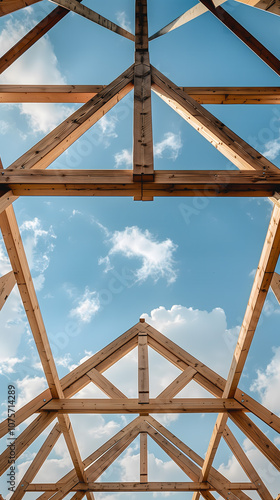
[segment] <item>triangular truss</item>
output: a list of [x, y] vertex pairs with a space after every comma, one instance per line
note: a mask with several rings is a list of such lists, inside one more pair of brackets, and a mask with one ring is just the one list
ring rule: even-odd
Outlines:
[[[22, 498], [27, 491], [42, 491], [40, 498], [59, 500], [72, 491], [75, 499], [85, 496], [91, 500], [95, 491], [193, 491], [195, 500], [201, 495], [208, 500], [214, 500], [211, 490], [226, 498], [248, 500], [250, 490], [256, 490], [263, 500], [272, 500], [271, 495], [227, 425], [229, 417], [276, 469], [280, 471], [280, 451], [248, 416], [250, 412], [276, 431], [280, 431], [280, 419], [239, 389], [238, 385], [270, 284], [279, 301], [279, 275], [274, 273], [280, 251], [280, 170], [205, 109], [202, 104], [217, 104], [280, 103], [280, 87], [198, 88], [178, 87], [149, 63], [149, 42], [202, 14], [209, 11], [237, 36], [280, 77], [280, 61], [220, 6], [224, 1], [204, 0], [148, 38], [147, 0], [136, 0], [135, 36], [76, 0], [56, 0], [58, 6], [0, 58], [0, 74], [4, 71], [55, 25], [71, 11], [135, 43], [135, 63], [108, 85], [0, 86], [0, 102], [79, 102], [85, 104], [6, 169], [2, 169], [0, 180], [0, 225], [13, 271], [0, 279], [0, 310], [17, 282], [49, 388], [16, 412], [15, 422], [17, 426], [34, 414], [39, 414], [16, 440], [16, 453], [19, 457], [41, 433], [56, 419], [54, 427], [12, 496], [13, 500]], [[274, 206], [259, 264], [227, 380], [221, 377], [142, 320], [120, 337], [60, 380], [54, 362], [12, 205], [20, 195], [37, 196], [73, 195], [86, 196], [133, 196], [135, 200], [152, 200], [154, 196], [195, 196], [269, 196]], [[65, 150], [133, 89], [134, 94], [133, 170], [46, 170]], [[153, 159], [151, 91], [158, 95], [240, 170], [162, 171], [154, 170]], [[134, 421], [85, 459], [81, 458], [69, 417], [69, 413], [126, 413], [138, 414]], [[150, 413], [215, 412], [218, 416], [205, 459], [199, 456], [155, 420]], [[148, 479], [147, 456], [147, 436], [151, 437], [179, 466], [191, 480], [184, 483], [150, 483]], [[138, 435], [140, 433], [140, 460], [139, 483], [98, 483], [97, 479]], [[138, 376], [139, 394], [137, 399], [129, 399], [101, 374], [137, 345], [139, 354]], [[34, 478], [62, 433], [73, 463], [73, 470], [55, 484], [33, 484]], [[155, 399], [149, 398], [148, 345], [180, 369], [182, 373]], [[231, 483], [213, 468], [213, 460], [222, 437], [248, 476], [248, 483]], [[174, 398], [192, 379], [216, 397], [198, 399]], [[70, 398], [93, 381], [110, 399], [79, 400]], [[5, 15], [41, 0], [1, 0], [0, 15]], [[279, 15], [279, 1], [239, 0]], [[7, 449], [0, 457], [1, 475], [9, 466]], [[8, 433], [8, 419], [0, 424], [0, 437]]]
[[[166, 337], [142, 319], [117, 339], [83, 363], [59, 381], [63, 396], [58, 398], [53, 398], [50, 390], [46, 390], [16, 413], [16, 424], [23, 422], [34, 413], [39, 414], [17, 438], [16, 454], [18, 458], [53, 420], [57, 421], [12, 496], [12, 500], [20, 500], [28, 491], [43, 492], [39, 498], [59, 500], [72, 492], [80, 498], [86, 494], [97, 492], [168, 491], [189, 492], [193, 491], [208, 499], [212, 498], [211, 490], [218, 493], [227, 500], [229, 491], [233, 499], [249, 500], [250, 491], [257, 491], [262, 500], [272, 500], [272, 496], [235, 437], [226, 424], [229, 417], [278, 470], [280, 469], [280, 452], [275, 446], [248, 416], [250, 412], [276, 431], [280, 431], [280, 419], [239, 389], [232, 398], [224, 397], [227, 381]], [[150, 415], [157, 413], [218, 413], [224, 424], [220, 429], [220, 433], [245, 472], [248, 478], [247, 482], [231, 483], [210, 464], [205, 473], [205, 460]], [[75, 439], [68, 414], [95, 414], [139, 414], [135, 419], [85, 459], [78, 461], [73, 459], [74, 452], [72, 443]], [[140, 459], [139, 482], [97, 482], [101, 475], [121, 454], [140, 433]], [[138, 398], [130, 399], [102, 374], [106, 370], [134, 348], [138, 348]], [[148, 457], [147, 436], [151, 437], [181, 469], [186, 475], [186, 482], [149, 482], [148, 477]], [[72, 457], [74, 468], [56, 483], [33, 483], [34, 478], [48, 456], [62, 433]], [[181, 370], [181, 374], [166, 387], [156, 398], [151, 399], [149, 395], [149, 379], [148, 346], [153, 349]], [[212, 394], [216, 398], [174, 398], [192, 380]], [[93, 381], [110, 399], [72, 399], [81, 389]], [[7, 450], [0, 456], [0, 465], [1, 475], [9, 467]], [[1, 423], [1, 437], [8, 433], [8, 420]]]

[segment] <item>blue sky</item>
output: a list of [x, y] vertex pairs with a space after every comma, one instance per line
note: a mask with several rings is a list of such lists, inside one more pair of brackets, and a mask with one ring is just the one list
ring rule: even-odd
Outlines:
[[[158, 198], [151, 202], [136, 202], [127, 198], [20, 198], [14, 205], [47, 330], [60, 377], [139, 321], [140, 315], [177, 343], [226, 377], [258, 263], [272, 208], [268, 199]], [[108, 84], [133, 63], [133, 43], [71, 13], [0, 77], [0, 83], [43, 84]], [[209, 13], [150, 43], [150, 62], [179, 86], [278, 86], [278, 77]], [[2, 417], [6, 417], [6, 392], [8, 383], [16, 384], [19, 406], [41, 392], [46, 386], [34, 343], [15, 289], [0, 314], [3, 343], [0, 358]], [[131, 168], [133, 94], [129, 93], [119, 104], [54, 162], [49, 168]], [[155, 164], [156, 169], [229, 169], [235, 167], [154, 94], [152, 99]], [[276, 413], [280, 413], [279, 398], [274, 398], [280, 389], [279, 305], [271, 291], [268, 296], [248, 358], [240, 386]], [[1, 157], [5, 168], [31, 147], [78, 107], [70, 104], [2, 105], [0, 120]], [[280, 111], [277, 106], [209, 106], [208, 109], [254, 147], [280, 167]], [[230, 0], [223, 6], [279, 58], [279, 17]], [[71, 418], [83, 458], [122, 427], [126, 420], [120, 416], [89, 416]], [[206, 451], [216, 415], [185, 416], [165, 419], [165, 425], [203, 456]], [[52, 3], [45, 1], [1, 19], [0, 49], [3, 54], [29, 29], [54, 8]], [[149, 34], [153, 33], [192, 6], [193, 2], [149, 0]], [[134, 1], [83, 2], [110, 19], [133, 31], [134, 21]], [[104, 480], [137, 480], [139, 449], [137, 440], [104, 476]], [[239, 431], [231, 426], [274, 496], [280, 492], [280, 476]], [[136, 353], [131, 354], [106, 374], [130, 397], [136, 396]], [[183, 475], [157, 447], [149, 443], [150, 480], [184, 480]], [[71, 468], [71, 462], [61, 439], [36, 480], [56, 481]], [[151, 388], [156, 396], [179, 372], [151, 352]], [[214, 465], [231, 480], [240, 481], [245, 478], [225, 445], [218, 452]], [[42, 441], [42, 436], [18, 459], [18, 479], [23, 472]], [[0, 276], [11, 270], [1, 241], [0, 252]], [[206, 395], [191, 384], [186, 395], [197, 397]], [[279, 446], [279, 437], [258, 422], [267, 435]], [[99, 397], [99, 390], [87, 388], [84, 397]], [[2, 476], [0, 491], [7, 496], [6, 476]], [[1, 443], [2, 451], [6, 446], [5, 437]], [[179, 500], [187, 495], [176, 494]], [[115, 500], [119, 495], [107, 495]]]

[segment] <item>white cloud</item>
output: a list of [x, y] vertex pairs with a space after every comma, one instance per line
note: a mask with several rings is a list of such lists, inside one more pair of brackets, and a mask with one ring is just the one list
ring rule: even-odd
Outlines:
[[33, 377], [27, 376], [20, 380], [16, 380], [16, 386], [18, 391], [17, 408], [20, 408], [42, 392], [46, 389], [47, 385], [46, 378], [37, 376]]
[[87, 286], [83, 295], [78, 302], [78, 305], [70, 311], [70, 316], [78, 318], [81, 321], [85, 323], [89, 323], [94, 315], [99, 311], [100, 307], [100, 303], [98, 295], [96, 291], [90, 291]]
[[278, 347], [273, 349], [274, 354], [270, 362], [264, 370], [257, 370], [257, 378], [253, 382], [250, 388], [251, 390], [256, 392], [260, 395], [262, 404], [267, 407], [272, 411], [276, 413], [280, 414], [280, 398], [275, 396], [276, 394], [280, 394], [280, 347]]
[[8, 374], [15, 373], [15, 366], [25, 361], [26, 358], [25, 357], [21, 358], [13, 357], [11, 358], [7, 358], [0, 361], [0, 374]]
[[136, 226], [127, 227], [122, 231], [115, 231], [109, 239], [111, 246], [107, 257], [103, 258], [99, 262], [105, 261], [107, 268], [110, 262], [110, 256], [119, 254], [127, 258], [135, 258], [141, 260], [141, 267], [135, 271], [135, 276], [138, 281], [144, 281], [150, 276], [155, 282], [160, 278], [164, 278], [170, 283], [174, 282], [177, 277], [177, 273], [174, 268], [174, 264], [173, 255], [177, 247], [169, 238], [163, 241], [157, 241], [153, 235], [147, 230], [144, 231]]
[[187, 351], [223, 376], [227, 375], [234, 350], [239, 327], [228, 329], [227, 326], [226, 315], [223, 309], [216, 308], [209, 312], [185, 307], [181, 305], [173, 305], [170, 310], [162, 306], [151, 311], [150, 315], [146, 314], [142, 315], [146, 320], [150, 324]]
[[114, 155], [115, 163], [115, 168], [121, 168], [119, 167], [124, 166], [127, 168], [132, 168], [132, 152], [126, 149], [121, 150], [123, 151], [117, 153]]
[[126, 30], [131, 32], [131, 22], [128, 20], [127, 15], [125, 11], [118, 11], [116, 15], [117, 19], [117, 21], [122, 28]]
[[27, 257], [30, 269], [33, 273], [33, 277], [35, 289], [39, 291], [44, 287], [45, 276], [44, 274], [49, 265], [51, 252], [54, 250], [54, 240], [57, 238], [51, 225], [47, 230], [43, 229], [41, 222], [36, 216], [34, 219], [25, 221], [20, 227], [21, 232], [23, 236], [25, 250]]
[[[0, 77], [0, 84], [65, 84], [66, 82], [59, 68], [58, 62], [48, 35], [46, 35], [39, 40], [24, 54], [11, 65]], [[67, 117], [71, 114], [71, 108], [67, 106], [52, 103], [48, 104], [42, 103], [37, 104], [29, 103], [24, 103], [15, 105], [26, 118], [29, 126], [29, 133], [35, 133], [40, 132], [47, 133]], [[3, 55], [8, 50], [34, 26], [37, 22], [33, 15], [32, 8], [28, 11], [26, 10], [25, 15], [21, 21], [9, 18], [5, 23], [2, 31], [0, 35], [0, 55]]]
[[[182, 143], [180, 134], [175, 134], [172, 132], [166, 132], [164, 136], [163, 140], [158, 142], [154, 144], [154, 156], [158, 158], [165, 156], [169, 159], [176, 160], [179, 154], [182, 147]], [[123, 149], [114, 155], [115, 163], [115, 168], [120, 168], [124, 166], [126, 168], [132, 168], [132, 151], [127, 149]]]
[[182, 143], [180, 134], [175, 134], [172, 132], [168, 132], [164, 134], [164, 139], [154, 145], [154, 153], [155, 157], [159, 157], [160, 158], [162, 157], [164, 153], [167, 154], [169, 159], [176, 160], [182, 147]]
[[0, 121], [0, 133], [1, 135], [5, 135], [8, 131], [10, 129], [10, 125], [7, 121], [1, 120]]
[[265, 151], [263, 153], [264, 156], [270, 160], [273, 160], [278, 157], [278, 156], [280, 152], [280, 137], [277, 138], [268, 142], [267, 142]]

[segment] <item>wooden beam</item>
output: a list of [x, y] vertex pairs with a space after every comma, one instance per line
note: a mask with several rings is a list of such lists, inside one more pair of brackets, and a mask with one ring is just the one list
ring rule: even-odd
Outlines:
[[255, 469], [235, 437], [228, 427], [225, 426], [223, 437], [237, 460], [250, 480], [254, 483], [259, 494], [262, 500], [273, 500], [273, 498]]
[[222, 171], [218, 170], [194, 171], [155, 171], [153, 182], [146, 181], [134, 182], [132, 171], [124, 170], [50, 170], [44, 171], [36, 168], [31, 170], [5, 169], [0, 177], [0, 192], [4, 192], [0, 198], [0, 213], [11, 205], [14, 199], [20, 196], [132, 196], [138, 199], [143, 199], [156, 196], [189, 197], [197, 196], [214, 197], [241, 197], [248, 196], [261, 197], [268, 196], [272, 198], [280, 187], [280, 172], [246, 171]]
[[[122, 399], [96, 399], [98, 398], [90, 399], [68, 399], [53, 399], [40, 408], [37, 412], [54, 411], [61, 413], [69, 413], [73, 414], [78, 413], [96, 413], [104, 414], [127, 413], [199, 413], [199, 412], [206, 413], [223, 413], [232, 410], [246, 411], [243, 406], [234, 399], [215, 398], [177, 398], [169, 400], [153, 399], [141, 401], [137, 399], [132, 399], [128, 398]], [[147, 391], [142, 391], [145, 396]]]
[[30, 484], [33, 480], [40, 469], [53, 448], [61, 434], [60, 425], [57, 423], [53, 428], [40, 449], [37, 453], [23, 477], [21, 479], [19, 483], [11, 497], [12, 500], [20, 500], [24, 497], [25, 492], [30, 486]]
[[177, 377], [159, 394], [157, 398], [160, 399], [169, 399], [173, 398], [192, 380], [194, 376], [197, 372], [194, 368], [190, 367], [188, 367]]
[[[21, 455], [32, 443], [48, 426], [52, 422], [56, 416], [56, 412], [45, 412], [47, 413], [38, 416], [15, 440], [15, 460], [17, 460]], [[10, 453], [10, 447], [7, 447], [5, 451], [0, 455], [0, 475], [2, 475], [10, 466], [9, 460], [11, 456]]]
[[[198, 17], [208, 11], [208, 10], [203, 4], [199, 2], [182, 14], [152, 35], [149, 38], [149, 42], [163, 35], [168, 33], [177, 28], [178, 28], [192, 20]], [[217, 5], [223, 4], [226, 0], [219, 0], [214, 3]]]
[[219, 6], [215, 6], [212, 0], [200, 0], [203, 5], [218, 19], [228, 28], [249, 48], [264, 62], [278, 75], [280, 75], [280, 60], [276, 57], [247, 30], [226, 11], [223, 7]]
[[135, 38], [133, 34], [114, 23], [82, 4], [81, 4], [76, 0], [51, 0], [55, 3], [66, 9], [67, 9], [81, 16], [86, 18], [99, 25], [113, 32], [133, 41]]
[[133, 65], [103, 90], [101, 91], [87, 103], [80, 108], [16, 161], [12, 163], [8, 169], [29, 169], [34, 168], [45, 169], [76, 140], [129, 92], [132, 88], [133, 70]]
[[237, 1], [250, 6], [278, 15], [280, 15], [280, 1], [278, 0], [273, 1], [269, 0], [237, 0]]
[[[187, 482], [148, 482], [144, 483], [130, 482], [89, 482], [88, 484], [80, 483], [71, 489], [71, 491], [85, 491], [90, 490], [96, 492], [132, 492], [137, 491], [142, 492], [147, 491], [156, 492], [179, 491], [177, 492], [197, 491], [201, 490], [206, 491], [216, 490], [209, 483]], [[47, 483], [39, 484], [40, 483], [35, 483], [28, 486], [27, 491], [57, 491], [57, 486], [55, 483], [51, 484]], [[247, 482], [230, 483], [229, 491], [233, 491], [242, 489], [251, 491], [257, 489], [254, 484]]]
[[94, 368], [87, 372], [87, 375], [94, 384], [100, 389], [110, 398], [126, 398], [126, 396], [111, 382], [103, 375], [98, 371]]
[[[60, 7], [57, 7], [33, 28], [21, 39], [10, 49], [0, 58], [0, 74], [2, 73], [14, 62], [32, 46], [42, 37], [65, 16], [68, 12], [67, 10]], [[23, 3], [27, 4], [30, 0], [18, 0], [17, 4], [18, 3]], [[0, 4], [0, 13], [3, 6], [3, 0]], [[12, 4], [11, 0], [6, 0], [6, 3]]]
[[277, 173], [279, 169], [243, 140], [227, 127], [196, 101], [189, 96], [152, 66], [152, 87], [155, 92], [181, 116], [225, 156], [240, 169], [249, 170], [266, 170]]
[[16, 281], [15, 276], [13, 271], [10, 271], [10, 272], [0, 277], [0, 310], [1, 310], [6, 301], [10, 294], [16, 283]]
[[40, 1], [42, 0], [1, 0], [0, 7], [0, 17], [11, 13], [15, 11], [31, 5]]
[[134, 114], [133, 137], [133, 166], [134, 180], [139, 181], [143, 178], [146, 180], [152, 180], [154, 171], [153, 162], [153, 148], [152, 125], [151, 100], [151, 68], [149, 59], [148, 42], [147, 0], [135, 0], [135, 54], [134, 77]]
[[234, 397], [242, 372], [249, 350], [258, 322], [270, 285], [278, 259], [280, 251], [280, 207], [274, 206], [263, 248], [258, 267], [256, 272], [254, 281], [247, 308], [244, 317], [237, 344], [232, 361], [223, 395], [225, 397]]
[[138, 403], [141, 404], [149, 404], [149, 374], [148, 351], [147, 338], [147, 334], [144, 330], [138, 334], [138, 392], [139, 396]]
[[148, 483], [148, 450], [147, 433], [144, 432], [140, 433], [140, 483]]
[[[271, 288], [275, 296], [279, 303], [280, 305], [280, 276], [278, 273], [274, 272], [273, 275], [271, 282]], [[1, 292], [0, 294], [1, 296]]]
[[[0, 103], [31, 103], [35, 102], [46, 103], [85, 103], [91, 99], [99, 92], [105, 88], [105, 85], [16, 85], [4, 84], [0, 86]], [[183, 91], [201, 104], [280, 104], [280, 87], [192, 87], [180, 86], [179, 89]]]

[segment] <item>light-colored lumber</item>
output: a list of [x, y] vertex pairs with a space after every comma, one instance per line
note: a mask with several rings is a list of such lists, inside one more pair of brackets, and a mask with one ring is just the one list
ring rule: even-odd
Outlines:
[[250, 6], [278, 15], [280, 15], [280, 4], [279, 0], [273, 0], [275, 1], [267, 0], [237, 0], [237, 1]]
[[[151, 41], [163, 35], [168, 33], [173, 30], [182, 26], [183, 25], [196, 18], [208, 11], [206, 6], [199, 2], [182, 14], [152, 35], [148, 38]], [[214, 5], [219, 5], [225, 2], [227, 0], [217, 0]]]
[[147, 0], [135, 0], [135, 54], [134, 77], [134, 111], [133, 134], [133, 166], [134, 180], [139, 181], [142, 179], [148, 180], [152, 180], [154, 171], [153, 162], [153, 147], [152, 124], [151, 101], [151, 68], [149, 59], [148, 42]]
[[149, 371], [148, 354], [147, 335], [144, 331], [138, 334], [138, 387], [139, 401], [138, 399], [139, 404], [149, 404]]
[[280, 305], [280, 275], [274, 271], [271, 283], [271, 288], [275, 296], [279, 303]]
[[[94, 97], [99, 92], [105, 88], [105, 85], [27, 85], [11, 85], [4, 84], [0, 86], [0, 103], [78, 103], [85, 103]], [[277, 92], [275, 95], [275, 99], [277, 99]], [[265, 97], [269, 99], [269, 95]]]
[[133, 41], [135, 37], [133, 34], [107, 19], [86, 6], [80, 3], [76, 0], [51, 0], [62, 7], [90, 20], [95, 23], [113, 32]]
[[[18, 85], [2, 84], [0, 87], [0, 103], [30, 103], [34, 102], [43, 103], [85, 103], [95, 96], [99, 92], [105, 88], [105, 85]], [[280, 104], [280, 87], [192, 87], [180, 86], [179, 88], [194, 99], [201, 104]]]
[[[56, 412], [47, 412], [44, 414], [40, 415], [16, 438], [15, 443], [15, 460], [17, 460], [21, 455], [32, 443], [47, 427], [54, 419], [56, 416]], [[9, 459], [10, 455], [10, 448], [8, 447], [0, 456], [0, 476], [10, 467]]]
[[182, 373], [178, 375], [178, 377], [169, 384], [169, 386], [164, 389], [157, 397], [159, 399], [170, 399], [177, 395], [193, 378], [194, 376], [197, 372], [194, 368], [191, 367], [187, 367]]
[[15, 11], [31, 5], [40, 1], [42, 0], [1, 0], [0, 7], [0, 17], [11, 13]]
[[[224, 413], [228, 411], [245, 411], [244, 407], [234, 399], [214, 398], [176, 398], [169, 400], [159, 398], [141, 401], [136, 399], [121, 398], [115, 399], [76, 399], [53, 399], [38, 410], [43, 412], [47, 411], [55, 411], [61, 414], [69, 413], [73, 414], [78, 413], [99, 413], [103, 414], [128, 413], [192, 413], [217, 413], [219, 412]], [[143, 395], [148, 394], [144, 390]]]
[[87, 372], [87, 375], [94, 384], [105, 393], [108, 397], [113, 398], [126, 398], [126, 396], [111, 382], [103, 375], [98, 371], [94, 368]]
[[40, 469], [53, 448], [61, 434], [60, 425], [57, 422], [53, 428], [40, 449], [37, 453], [23, 477], [21, 479], [19, 483], [11, 497], [12, 500], [21, 500], [24, 495], [26, 490], [28, 490], [30, 484], [33, 480]]
[[258, 152], [238, 136], [197, 102], [189, 96], [152, 66], [152, 88], [160, 97], [213, 145], [217, 149], [234, 164], [240, 169], [249, 170], [265, 170], [277, 173], [279, 170], [275, 165], [265, 158]]
[[140, 434], [140, 483], [147, 483], [148, 481], [148, 448], [147, 433], [143, 432], [141, 433]]
[[[33, 28], [24, 36], [10, 49], [0, 58], [0, 74], [3, 72], [42, 37], [66, 15], [69, 12], [61, 7], [57, 7]], [[0, 12], [4, 2], [2, 1], [0, 4]], [[22, 2], [26, 3], [30, 0], [21, 0]], [[6, 0], [6, 3], [13, 3], [9, 0]]]
[[54, 397], [64, 397], [61, 388], [45, 328], [42, 316], [40, 310], [24, 249], [14, 212], [13, 207], [9, 206], [0, 216], [0, 226], [7, 251], [17, 282], [19, 290], [26, 313], [34, 338], [40, 358], [45, 375], [51, 392]]
[[0, 310], [1, 310], [6, 301], [14, 287], [16, 283], [15, 275], [14, 275], [13, 271], [10, 271], [10, 272], [0, 277]]
[[[85, 491], [88, 489], [95, 492], [122, 492], [120, 491], [129, 492], [142, 492], [146, 491], [157, 492], [176, 491], [180, 492], [189, 491], [197, 491], [202, 490], [207, 491], [215, 490], [209, 483], [189, 482], [148, 482], [144, 483], [130, 482], [90, 482], [86, 484], [80, 483], [71, 489], [71, 491]], [[44, 484], [35, 483], [28, 486], [27, 491], [57, 491], [57, 485], [55, 484], [44, 483]], [[248, 482], [236, 483], [230, 483], [229, 491], [233, 491], [242, 489], [247, 490], [253, 490], [257, 489], [254, 484]]]
[[133, 65], [123, 73], [94, 97], [65, 120], [27, 152], [9, 166], [8, 169], [28, 169], [35, 168], [44, 169], [71, 145], [75, 141], [126, 95], [132, 88], [133, 70]]
[[278, 58], [273, 54], [256, 38], [247, 30], [230, 14], [221, 6], [215, 6], [212, 0], [200, 0], [203, 5], [218, 19], [228, 28], [249, 48], [264, 62], [278, 75], [280, 75], [280, 62]]
[[233, 357], [228, 377], [224, 391], [224, 397], [234, 397], [250, 347], [258, 322], [269, 288], [278, 259], [280, 251], [280, 208], [274, 206], [258, 267], [256, 273], [247, 308], [244, 317], [235, 351]]
[[249, 478], [255, 486], [258, 491], [258, 493], [262, 500], [273, 500], [272, 496], [263, 482], [261, 478], [237, 440], [229, 428], [225, 426], [223, 437], [231, 450], [233, 454]]

